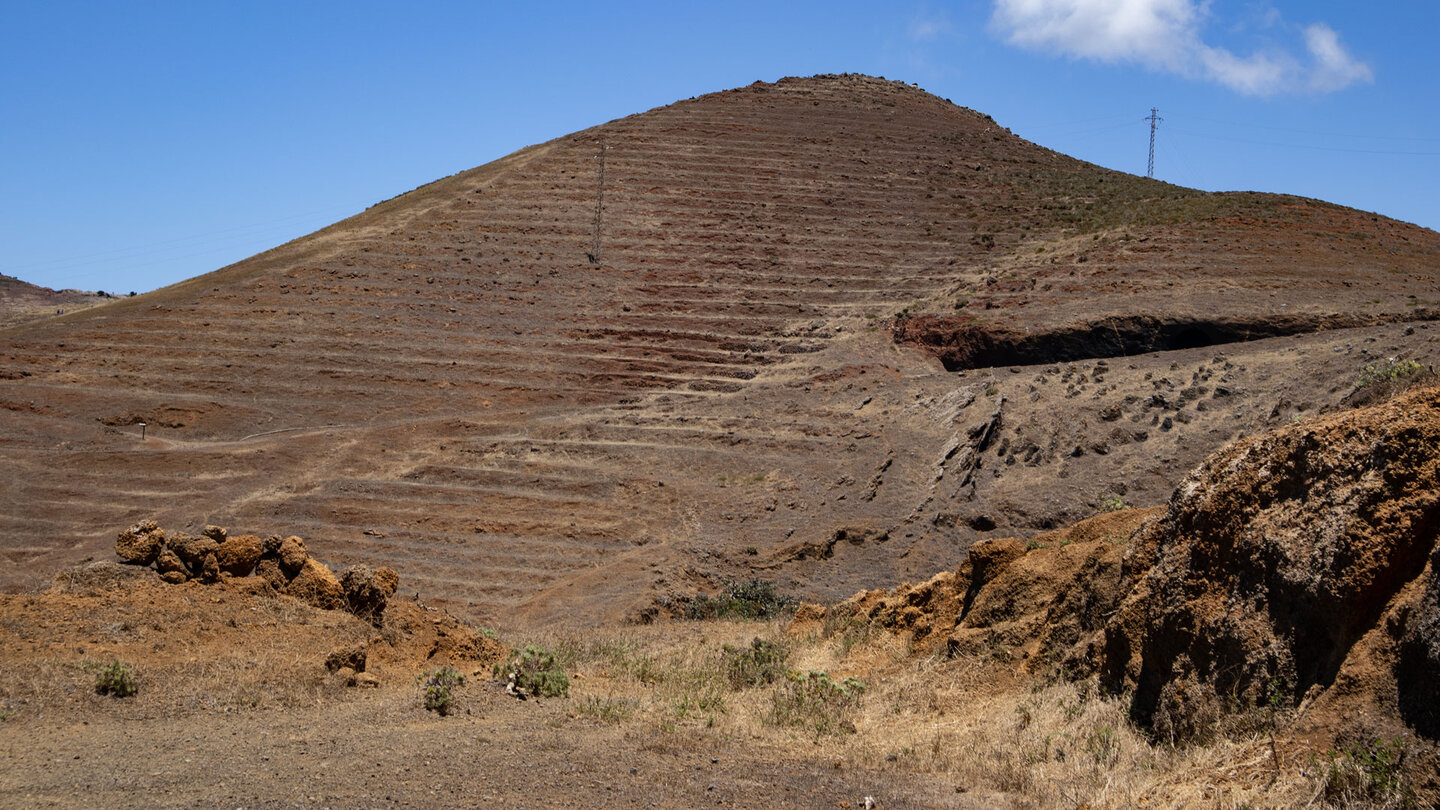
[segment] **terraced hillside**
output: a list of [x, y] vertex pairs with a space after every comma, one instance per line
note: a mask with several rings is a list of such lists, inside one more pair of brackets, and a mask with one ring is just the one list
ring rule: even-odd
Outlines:
[[835, 597], [951, 566], [977, 536], [1048, 529], [1111, 502], [1156, 503], [1210, 450], [1245, 431], [1339, 405], [1363, 365], [1396, 355], [1433, 365], [1439, 355], [1440, 234], [1312, 200], [1256, 194], [1206, 194], [1104, 170], [1031, 145], [981, 115], [900, 83], [859, 76], [826, 76], [755, 85], [684, 101], [551, 141], [406, 193], [308, 237], [158, 292], [0, 332], [0, 454], [9, 473], [0, 495], [0, 547], [9, 563], [0, 582], [22, 588], [62, 564], [101, 553], [117, 529], [144, 516], [175, 526], [197, 517], [245, 531], [299, 533], [340, 563], [390, 564], [410, 587], [477, 617], [639, 618], [733, 577], [763, 576], [809, 597]]

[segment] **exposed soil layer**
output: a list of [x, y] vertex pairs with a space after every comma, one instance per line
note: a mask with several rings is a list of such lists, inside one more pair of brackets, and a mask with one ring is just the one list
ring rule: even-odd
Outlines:
[[1128, 357], [1143, 354], [1205, 348], [1294, 335], [1399, 322], [1432, 321], [1438, 317], [1434, 310], [1417, 310], [1410, 313], [1370, 317], [1355, 315], [1276, 315], [1260, 318], [1221, 320], [1190, 318], [1162, 319], [1145, 315], [1108, 317], [1094, 322], [1033, 332], [985, 326], [973, 316], [919, 316], [898, 318], [893, 329], [898, 343], [919, 345], [936, 356], [949, 371], [1005, 366], [1036, 365]]

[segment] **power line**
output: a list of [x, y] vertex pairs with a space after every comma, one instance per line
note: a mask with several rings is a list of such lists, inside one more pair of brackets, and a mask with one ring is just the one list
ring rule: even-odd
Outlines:
[[1183, 130], [1173, 130], [1178, 134], [1194, 137], [1289, 149], [1303, 149], [1315, 151], [1361, 154], [1405, 156], [1438, 156], [1440, 152], [1432, 151], [1412, 151], [1365, 149], [1346, 147], [1335, 147], [1256, 140]]
[[1440, 142], [1440, 137], [1407, 136], [1389, 135], [1373, 135], [1319, 131], [1310, 129], [1271, 126], [1252, 123], [1243, 123], [1201, 116], [1192, 116], [1193, 120], [1202, 121], [1230, 126], [1305, 134], [1313, 136], [1344, 138], [1358, 140], [1375, 140], [1429, 142]]

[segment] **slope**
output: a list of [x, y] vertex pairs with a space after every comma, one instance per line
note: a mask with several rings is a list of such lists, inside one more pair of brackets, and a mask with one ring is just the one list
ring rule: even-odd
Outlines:
[[[303, 239], [162, 291], [0, 333], [0, 453], [12, 475], [0, 495], [0, 540], [9, 588], [29, 586], [59, 565], [101, 552], [117, 528], [147, 517], [303, 534], [345, 562], [388, 564], [417, 589], [478, 617], [642, 618], [729, 577], [763, 576], [813, 598], [830, 598], [949, 566], [988, 531], [1035, 532], [1088, 513], [1104, 499], [1159, 503], [1188, 468], [1233, 436], [1339, 402], [1362, 365], [1394, 354], [1434, 363], [1440, 234], [1311, 200], [1255, 194], [1206, 194], [1100, 169], [1024, 142], [986, 117], [897, 82], [849, 75], [784, 80], [695, 98], [576, 133], [417, 189]], [[978, 342], [990, 349], [964, 362], [949, 348]], [[1261, 330], [1283, 312], [1290, 326]]]

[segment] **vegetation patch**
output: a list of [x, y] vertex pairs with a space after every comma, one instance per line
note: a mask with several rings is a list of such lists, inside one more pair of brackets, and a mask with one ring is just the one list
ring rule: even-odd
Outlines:
[[1391, 357], [1362, 367], [1357, 377], [1354, 391], [1345, 399], [1345, 403], [1353, 407], [1358, 407], [1385, 401], [1417, 387], [1435, 382], [1437, 377], [1433, 370], [1414, 360]]
[[443, 716], [450, 714], [454, 707], [454, 697], [451, 689], [464, 683], [466, 677], [451, 666], [444, 666], [437, 669], [422, 673], [417, 678], [417, 683], [422, 691], [422, 702], [425, 709]]
[[636, 699], [624, 698], [604, 697], [593, 695], [586, 698], [578, 707], [579, 714], [604, 723], [617, 724], [630, 718], [638, 707], [639, 703]]
[[1324, 770], [1323, 794], [1328, 802], [1344, 807], [1415, 807], [1415, 800], [1403, 776], [1403, 768], [1407, 754], [1407, 747], [1403, 738], [1354, 740], [1339, 751], [1331, 751]]
[[1114, 512], [1123, 510], [1129, 508], [1121, 495], [1116, 494], [1102, 500], [1098, 506], [1099, 511], [1104, 512]]
[[694, 620], [721, 619], [765, 620], [775, 618], [794, 609], [798, 603], [795, 598], [779, 594], [773, 583], [754, 579], [747, 582], [728, 582], [719, 594], [713, 596], [699, 595], [690, 600], [684, 607], [684, 617]]
[[138, 691], [134, 669], [128, 664], [117, 660], [111, 662], [102, 668], [96, 677], [95, 688], [97, 694], [121, 698], [132, 696]]
[[497, 678], [508, 681], [507, 690], [512, 690], [522, 696], [565, 697], [569, 695], [570, 679], [554, 653], [537, 645], [529, 644], [519, 650], [512, 651], [509, 657], [495, 666], [494, 672]]
[[789, 649], [784, 643], [769, 641], [755, 637], [748, 648], [739, 648], [727, 644], [722, 647], [722, 668], [726, 682], [735, 690], [768, 685], [777, 682], [785, 673], [785, 665], [790, 653]]
[[805, 727], [814, 731], [817, 737], [840, 732], [854, 732], [854, 726], [849, 719], [867, 688], [865, 682], [849, 676], [842, 681], [835, 681], [824, 671], [798, 672], [787, 672], [785, 685], [774, 694], [768, 721], [777, 726]]

